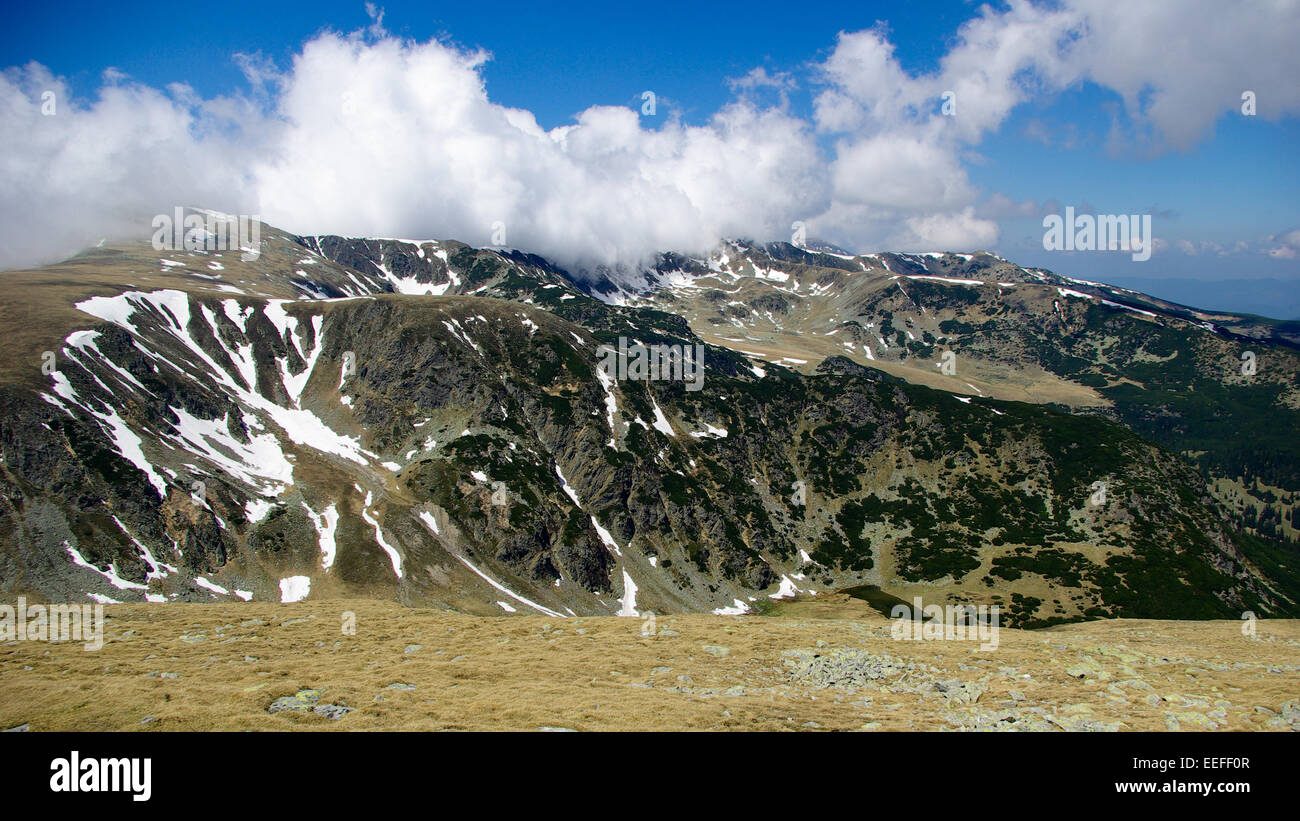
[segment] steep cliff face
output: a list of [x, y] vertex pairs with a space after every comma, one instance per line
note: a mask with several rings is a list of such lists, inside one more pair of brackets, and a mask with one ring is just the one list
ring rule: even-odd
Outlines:
[[[1190, 465], [1110, 419], [914, 386], [859, 361], [830, 356], [804, 374], [703, 340], [667, 306], [612, 305], [627, 294], [585, 286], [539, 258], [440, 242], [291, 237], [267, 228], [267, 252], [251, 263], [228, 254], [153, 254], [135, 245], [18, 276], [50, 321], [44, 329], [23, 328], [0, 390], [0, 586], [53, 599], [259, 600], [366, 595], [481, 613], [601, 614], [755, 609], [773, 597], [867, 584], [958, 601], [1001, 602], [1018, 624], [1039, 624], [1099, 615], [1197, 617], [1296, 612], [1284, 573], [1253, 560], [1251, 538]], [[620, 343], [703, 352], [699, 382], [604, 370]], [[670, 281], [687, 262], [667, 256], [649, 278]]]

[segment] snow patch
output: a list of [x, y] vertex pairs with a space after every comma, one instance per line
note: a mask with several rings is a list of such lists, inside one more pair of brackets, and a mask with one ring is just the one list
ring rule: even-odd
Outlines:
[[279, 583], [281, 594], [281, 603], [294, 603], [306, 599], [310, 592], [311, 582], [309, 577], [301, 575], [282, 578]]

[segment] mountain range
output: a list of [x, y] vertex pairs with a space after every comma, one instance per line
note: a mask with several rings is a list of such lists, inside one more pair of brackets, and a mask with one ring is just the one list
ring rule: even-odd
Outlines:
[[[1300, 480], [1300, 323], [1195, 309], [1125, 289], [1066, 277], [986, 253], [866, 254], [733, 240], [700, 257], [665, 251], [645, 269], [569, 271], [530, 253], [430, 240], [297, 236], [263, 224], [258, 252], [157, 250], [148, 242], [106, 243], [59, 264], [6, 274], [0, 324], [9, 342], [0, 354], [0, 583], [7, 594], [52, 600], [189, 601], [370, 597], [478, 614], [612, 615], [760, 612], [775, 600], [849, 589], [909, 600], [1001, 605], [1010, 625], [1033, 627], [1100, 617], [1236, 618], [1242, 613], [1300, 616], [1300, 540], [1293, 517]], [[608, 373], [601, 360], [618, 349], [702, 351], [702, 384]]]

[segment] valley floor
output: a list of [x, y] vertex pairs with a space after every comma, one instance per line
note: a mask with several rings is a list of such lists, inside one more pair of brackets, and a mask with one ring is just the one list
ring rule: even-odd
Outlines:
[[[104, 647], [88, 653], [80, 643], [23, 641], [0, 644], [0, 730], [27, 724], [32, 731], [167, 730], [935, 730], [1300, 730], [1300, 620], [1262, 620], [1254, 637], [1243, 636], [1241, 622], [1107, 621], [1037, 631], [1001, 630], [997, 649], [981, 651], [977, 641], [900, 641], [890, 638], [890, 621], [843, 595], [814, 599], [778, 604], [768, 616], [658, 616], [652, 625], [639, 618], [476, 617], [367, 600], [322, 600], [294, 604], [114, 605], [105, 608]], [[355, 615], [355, 635], [343, 632], [348, 612]]]

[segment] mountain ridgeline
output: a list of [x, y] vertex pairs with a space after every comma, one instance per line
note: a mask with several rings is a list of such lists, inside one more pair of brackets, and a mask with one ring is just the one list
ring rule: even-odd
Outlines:
[[[1295, 439], [1300, 405], [1296, 328], [1251, 317], [1211, 314], [978, 254], [859, 256], [733, 241], [704, 259], [668, 254], [644, 272], [567, 272], [537, 256], [436, 241], [296, 237], [265, 226], [257, 259], [219, 251], [155, 251], [145, 243], [110, 245], [40, 270], [12, 272], [0, 319], [12, 342], [0, 365], [0, 583], [7, 592], [54, 600], [151, 601], [269, 600], [369, 596], [476, 614], [759, 613], [772, 599], [870, 585], [905, 599], [1002, 605], [1005, 623], [1029, 627], [1099, 617], [1212, 618], [1300, 614], [1300, 548], [1291, 518], [1300, 481]], [[600, 366], [621, 345], [703, 347], [703, 381], [624, 378]]]

